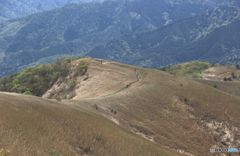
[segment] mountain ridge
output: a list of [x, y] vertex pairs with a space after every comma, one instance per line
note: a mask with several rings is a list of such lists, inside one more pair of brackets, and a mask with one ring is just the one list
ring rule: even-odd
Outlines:
[[[143, 54], [138, 51], [128, 51], [128, 46], [135, 46], [136, 49], [138, 45], [129, 45], [128, 40], [131, 40], [131, 36], [141, 33], [147, 32], [150, 34], [155, 30], [167, 25], [171, 26], [174, 22], [178, 28], [178, 21], [190, 17], [194, 17], [198, 15], [214, 8], [210, 5], [205, 5], [200, 2], [184, 1], [180, 3], [171, 4], [161, 0], [149, 2], [139, 0], [137, 1], [126, 1], [128, 2], [109, 1], [101, 3], [90, 3], [86, 4], [65, 6], [64, 8], [37, 14], [21, 19], [11, 21], [3, 22], [0, 28], [0, 52], [2, 55], [1, 67], [2, 75], [16, 71], [28, 65], [50, 57], [52, 58], [63, 55], [74, 55], [83, 56], [90, 52], [90, 56], [96, 57], [96, 51], [100, 51], [98, 55], [102, 53], [109, 53], [108, 50], [113, 51], [117, 50], [116, 54], [108, 56], [106, 59], [111, 59], [119, 61], [128, 60], [123, 63], [128, 63], [145, 66], [157, 66], [172, 63], [179, 61], [169, 56], [160, 56], [147, 51]], [[121, 43], [115, 47], [114, 42], [111, 50], [103, 48], [111, 45], [113, 41], [123, 39], [123, 46]], [[142, 56], [147, 55], [151, 54], [145, 58], [148, 62], [143, 62]], [[121, 59], [121, 55], [126, 55], [127, 53], [130, 57]], [[130, 38], [125, 41], [124, 36], [129, 34]], [[142, 44], [143, 48], [147, 49], [148, 45]], [[230, 12], [229, 18], [235, 14]], [[171, 46], [171, 41], [161, 48], [167, 45]], [[160, 50], [156, 53], [162, 53]], [[165, 64], [162, 60], [166, 60]], [[159, 14], [161, 16], [155, 16]]]
[[[110, 42], [106, 45], [96, 48], [90, 52], [90, 56], [94, 57], [107, 58], [113, 56], [120, 56], [116, 60], [124, 61], [126, 63], [131, 63], [136, 65], [151, 66], [155, 67], [184, 62], [192, 60], [205, 60], [214, 63], [239, 64], [238, 53], [237, 26], [239, 22], [239, 8], [230, 6], [231, 7], [222, 7], [201, 15], [181, 20], [174, 23], [158, 29], [152, 32], [135, 35], [130, 35], [114, 41]], [[128, 53], [131, 57], [131, 54], [136, 55], [129, 59], [123, 53]], [[101, 57], [101, 52], [103, 52], [103, 57]], [[213, 47], [216, 43], [217, 47]], [[219, 40], [214, 40], [215, 37]], [[223, 48], [220, 46], [227, 46]]]
[[79, 3], [94, 2], [102, 2], [102, 0], [40, 0], [33, 0], [35, 1], [27, 0], [29, 1], [23, 0], [17, 0], [7, 1], [1, 0], [0, 3], [1, 3], [0, 6], [1, 11], [0, 16], [3, 20], [4, 21], [11, 19], [19, 18], [30, 15], [36, 13], [51, 10], [57, 8], [63, 7], [64, 5], [71, 4], [75, 3], [75, 4]]

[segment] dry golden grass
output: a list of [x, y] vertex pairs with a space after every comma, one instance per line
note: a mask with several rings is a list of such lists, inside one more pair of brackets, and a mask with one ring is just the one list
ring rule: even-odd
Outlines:
[[[177, 155], [160, 147], [165, 147], [171, 150], [190, 155], [201, 156], [206, 156], [211, 155], [208, 149], [214, 145], [223, 146], [231, 145], [234, 146], [240, 141], [240, 98], [195, 81], [174, 76], [158, 70], [150, 69], [144, 69], [113, 62], [85, 59], [88, 65], [88, 70], [84, 77], [77, 77], [77, 86], [70, 92], [74, 92], [76, 96], [69, 100], [64, 101], [69, 105], [65, 105], [27, 96], [18, 96], [0, 95], [0, 148], [7, 150], [12, 154], [20, 153], [22, 155], [77, 155], [90, 156], [94, 155], [105, 156], [120, 156]], [[57, 86], [55, 85], [51, 90], [56, 91]], [[114, 124], [108, 120], [114, 121]]]
[[3, 156], [66, 156], [133, 156], [173, 156], [178, 155], [173, 152], [161, 148], [135, 135], [124, 130], [102, 117], [92, 113], [77, 109], [61, 104], [35, 97], [16, 95], [0, 94], [0, 155]]
[[[240, 128], [240, 98], [234, 97], [211, 87], [191, 80], [173, 76], [161, 71], [150, 69], [143, 69], [111, 62], [102, 65], [93, 61], [94, 63], [90, 65], [89, 69], [93, 69], [97, 66], [98, 75], [93, 74], [87, 81], [91, 81], [95, 76], [100, 77], [101, 82], [105, 88], [109, 87], [108, 83], [113, 84], [115, 80], [107, 75], [99, 76], [101, 72], [105, 72], [109, 70], [118, 69], [120, 75], [129, 73], [131, 82], [123, 87], [124, 82], [117, 80], [119, 84], [119, 91], [115, 92], [115, 88], [111, 94], [94, 96], [86, 98], [76, 98], [73, 106], [89, 109], [99, 113], [123, 127], [137, 134], [146, 139], [154, 142], [161, 146], [166, 146], [175, 150], [181, 150], [190, 154], [199, 155], [210, 155], [209, 148], [214, 145], [223, 146], [221, 140], [224, 136], [220, 134], [215, 135], [215, 129], [205, 127], [212, 122], [226, 124], [229, 129]], [[234, 133], [233, 144], [240, 140], [238, 130], [230, 133]], [[97, 85], [89, 90], [84, 90], [90, 94], [100, 88]], [[81, 97], [81, 92], [75, 93]], [[219, 130], [224, 132], [224, 126]], [[112, 88], [108, 88], [108, 93]], [[86, 84], [84, 87], [89, 88]], [[133, 73], [136, 74], [134, 78]]]
[[240, 96], [240, 82], [238, 81], [219, 81], [203, 80], [197, 80], [197, 81], [202, 83], [205, 84], [206, 84], [214, 88], [227, 93], [235, 96]]

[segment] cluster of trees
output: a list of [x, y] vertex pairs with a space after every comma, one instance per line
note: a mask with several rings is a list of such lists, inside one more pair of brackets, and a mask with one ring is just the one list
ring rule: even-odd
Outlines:
[[193, 62], [184, 63], [182, 64], [172, 65], [159, 69], [165, 71], [177, 76], [182, 76], [190, 78], [201, 78], [202, 76], [202, 71], [209, 68], [211, 66], [210, 64], [206, 62], [196, 61], [191, 61]]
[[[30, 95], [41, 96], [60, 78], [64, 78], [65, 77], [69, 74], [70, 70], [71, 61], [70, 57], [65, 59], [61, 59], [57, 60], [54, 64], [49, 64], [39, 65], [25, 69], [17, 73], [11, 75], [4, 78], [0, 79], [0, 91], [13, 92]], [[83, 73], [83, 71], [86, 71], [86, 65], [81, 64], [81, 66], [76, 70], [79, 70], [79, 73]]]

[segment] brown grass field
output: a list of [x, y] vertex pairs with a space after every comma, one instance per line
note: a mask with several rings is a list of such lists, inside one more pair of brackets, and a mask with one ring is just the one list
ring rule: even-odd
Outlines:
[[[0, 94], [0, 149], [6, 151], [5, 155], [18, 156], [90, 156], [94, 155], [99, 156], [161, 156], [173, 156], [178, 154], [162, 148], [135, 135], [123, 129], [100, 116], [95, 114], [66, 106], [62, 104], [34, 97], [17, 95]], [[2, 153], [0, 152], [0, 156], [6, 156]]]
[[[197, 82], [178, 77], [172, 76], [164, 72], [152, 69], [142, 69], [126, 65], [119, 64], [114, 62], [107, 62], [102, 65], [96, 61], [92, 61], [89, 65], [89, 80], [79, 83], [81, 84], [77, 90], [81, 90], [81, 85], [87, 88], [89, 81], [90, 86], [89, 93], [95, 93], [85, 98], [77, 96], [82, 92], [76, 92], [75, 104], [83, 106], [85, 101], [85, 107], [91, 105], [93, 109], [96, 105], [99, 107], [97, 111], [121, 126], [145, 138], [162, 146], [166, 146], [179, 151], [183, 151], [187, 154], [200, 155], [209, 155], [209, 148], [214, 145], [223, 146], [222, 143], [232, 145], [236, 144], [240, 141], [239, 135], [240, 117], [238, 112], [240, 111], [240, 99], [229, 95], [206, 85], [203, 85]], [[119, 91], [115, 91], [111, 93], [102, 95], [103, 91], [101, 91], [102, 87], [92, 81], [96, 75], [104, 85], [109, 87], [108, 92], [113, 90], [108, 84], [118, 83]], [[122, 75], [129, 76], [128, 80], [132, 80], [127, 85], [122, 86], [127, 78], [123, 78], [122, 81], [113, 79], [117, 75]], [[111, 72], [111, 75], [101, 74], [106, 72]], [[232, 133], [228, 138], [224, 133]], [[94, 92], [100, 90], [97, 94]]]
[[[55, 100], [50, 101], [39, 98], [27, 96], [0, 94], [0, 147], [10, 151], [11, 154], [26, 155], [53, 155], [108, 156], [143, 156], [154, 155], [158, 156], [165, 155], [210, 156], [209, 149], [214, 146], [219, 147], [237, 146], [240, 142], [240, 98], [229, 94], [204, 84], [191, 80], [171, 75], [161, 71], [153, 69], [144, 69], [109, 61], [102, 61], [90, 59], [85, 59], [88, 65], [88, 70], [86, 74], [75, 78], [77, 83], [76, 87], [73, 90], [64, 92], [76, 95], [70, 99], [65, 99], [62, 97], [57, 97], [60, 84], [56, 84], [44, 94], [43, 98], [51, 98], [47, 95], [56, 95], [57, 99], [62, 99], [61, 103], [54, 102]], [[71, 64], [77, 65], [79, 61], [75, 61]]]
[[240, 82], [238, 81], [227, 81], [229, 82], [221, 81], [205, 80], [196, 80], [204, 84], [206, 84], [215, 88], [222, 91], [235, 96], [240, 96]]

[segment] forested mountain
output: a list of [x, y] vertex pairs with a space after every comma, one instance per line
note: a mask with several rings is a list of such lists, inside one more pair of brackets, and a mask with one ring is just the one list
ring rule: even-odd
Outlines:
[[[94, 0], [0, 0], [0, 20], [5, 20], [22, 17], [25, 16], [35, 13], [44, 11], [56, 8], [61, 7], [67, 4], [76, 3], [87, 2], [96, 1]], [[98, 1], [102, 1], [100, 0], [95, 0]]]
[[[108, 1], [101, 3], [91, 3], [73, 4], [54, 10], [36, 14], [19, 19], [2, 22], [0, 25], [0, 76], [34, 63], [41, 62], [61, 56], [70, 55], [76, 55], [80, 56], [89, 54], [91, 56], [116, 60], [132, 64], [147, 66], [155, 66], [164, 65], [186, 60], [202, 58], [212, 60], [208, 56], [217, 54], [231, 60], [236, 58], [237, 43], [233, 42], [229, 45], [221, 50], [212, 48], [207, 45], [213, 45], [216, 40], [209, 41], [214, 33], [221, 35], [217, 31], [224, 33], [234, 33], [234, 35], [228, 35], [229, 39], [223, 39], [222, 43], [229, 40], [237, 41], [238, 36], [235, 32], [238, 27], [233, 25], [239, 20], [239, 9], [236, 3], [223, 0], [219, 1], [211, 0], [202, 1], [184, 0], [139, 0], [129, 1], [122, 0], [120, 1]], [[224, 32], [225, 27], [228, 31]], [[226, 60], [221, 61], [226, 63]]]
[[240, 64], [240, 42], [239, 44], [240, 36], [239, 32], [240, 26], [240, 11], [239, 7], [233, 6], [223, 6], [209, 11], [203, 14], [190, 18], [188, 18], [160, 28], [154, 31], [135, 35], [127, 35], [118, 40], [114, 40], [103, 46], [100, 46], [94, 49], [89, 55], [94, 57], [107, 58], [112, 58], [128, 63], [146, 66], [158, 66], [165, 65], [198, 59], [205, 60], [215, 63]]

